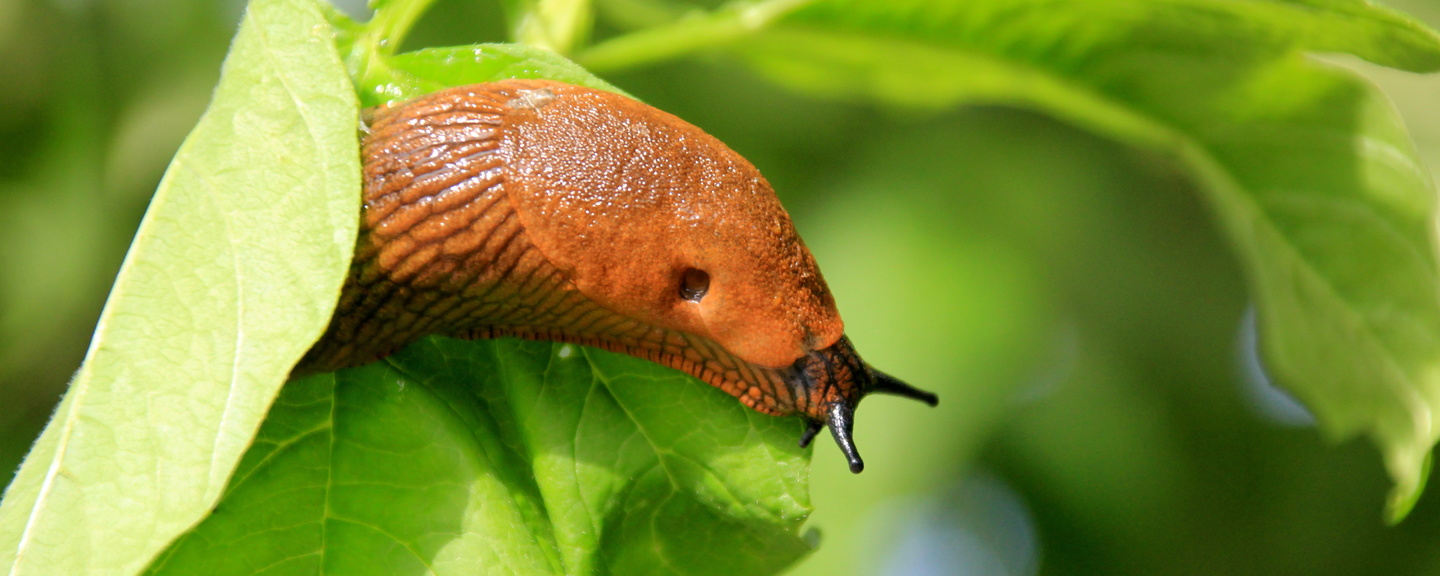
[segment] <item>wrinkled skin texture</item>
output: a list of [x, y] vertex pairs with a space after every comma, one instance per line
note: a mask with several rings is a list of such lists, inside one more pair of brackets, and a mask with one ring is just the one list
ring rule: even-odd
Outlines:
[[766, 180], [749, 163], [713, 137], [671, 115], [617, 94], [548, 81], [513, 80], [450, 89], [374, 112], [364, 144], [364, 209], [355, 260], [331, 327], [296, 369], [296, 374], [330, 371], [375, 360], [429, 333], [465, 338], [514, 337], [574, 342], [622, 352], [680, 369], [729, 393], [757, 411], [775, 415], [804, 414], [812, 422], [801, 443], [808, 443], [823, 423], [829, 425], [856, 472], [862, 465], [849, 436], [854, 406], [873, 390], [907, 395], [934, 404], [934, 396], [906, 386], [862, 363], [845, 337], [835, 303], [815, 263]]

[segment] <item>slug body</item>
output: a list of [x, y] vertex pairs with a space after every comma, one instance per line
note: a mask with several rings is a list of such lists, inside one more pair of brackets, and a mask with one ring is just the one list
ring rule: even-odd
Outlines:
[[845, 336], [834, 301], [814, 261], [767, 182], [746, 160], [703, 131], [673, 116], [620, 95], [550, 81], [512, 80], [446, 90], [375, 111], [363, 144], [364, 206], [355, 259], [331, 326], [296, 369], [295, 374], [331, 371], [376, 360], [429, 333], [464, 338], [514, 337], [579, 343], [625, 353], [682, 370], [727, 392], [757, 411], [775, 415], [804, 414], [810, 423], [802, 437], [802, 447], [827, 423], [855, 472], [864, 467], [851, 438], [853, 410], [868, 392], [890, 392], [936, 404], [936, 397], [903, 384], [862, 362]]

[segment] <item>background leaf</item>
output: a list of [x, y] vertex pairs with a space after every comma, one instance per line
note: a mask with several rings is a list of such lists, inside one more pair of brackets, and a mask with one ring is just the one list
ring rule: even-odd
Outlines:
[[158, 574], [342, 573], [347, 574], [773, 574], [810, 551], [795, 533], [809, 511], [806, 484], [808, 454], [794, 445], [801, 422], [758, 415], [719, 391], [672, 369], [580, 346], [501, 340], [470, 342], [433, 337], [404, 349], [388, 361], [300, 380], [288, 386], [215, 513], [182, 540], [151, 570]]
[[[1010, 574], [1261, 575], [1433, 574], [1440, 565], [1440, 500], [1432, 489], [1404, 522], [1389, 529], [1376, 520], [1388, 482], [1368, 441], [1324, 442], [1300, 409], [1266, 384], [1252, 357], [1248, 289], [1191, 171], [1162, 154], [1134, 150], [1156, 125], [1127, 115], [1104, 94], [1074, 90], [1065, 76], [1044, 106], [1024, 103], [1045, 86], [1007, 86], [1009, 76], [982, 74], [984, 62], [1003, 71], [1020, 62], [857, 30], [846, 36], [825, 25], [792, 22], [776, 32], [843, 47], [910, 46], [878, 72], [858, 65], [831, 76], [802, 41], [783, 87], [728, 58], [705, 58], [605, 73], [606, 81], [702, 127], [751, 160], [772, 181], [835, 290], [848, 331], [869, 361], [920, 386], [938, 389], [947, 401], [933, 411], [885, 398], [865, 402], [857, 429], [870, 466], [864, 475], [850, 475], [828, 445], [817, 449], [811, 478], [817, 548], [798, 573], [851, 574], [979, 573], [1003, 565]], [[165, 0], [113, 3], [0, 0], [0, 208], [0, 461], [9, 470], [35, 438], [83, 353], [101, 303], [163, 165], [202, 110], [240, 15], [237, 4]], [[402, 48], [505, 41], [504, 18], [495, 2], [444, 0], [419, 21]], [[1379, 82], [1400, 107], [1432, 172], [1440, 165], [1440, 120], [1433, 105], [1439, 79], [1343, 61]], [[682, 17], [713, 1], [600, 0], [597, 38]], [[1304, 11], [1376, 12], [1366, 1], [1322, 0], [1314, 2], [1212, 2], [1232, 14], [1255, 7], [1304, 24], [1309, 38], [1325, 36]], [[986, 79], [997, 98], [951, 98], [942, 88], [959, 77]], [[814, 81], [867, 88], [887, 70], [885, 97], [795, 88]], [[1081, 31], [1147, 12], [1118, 8], [1072, 21]], [[1440, 14], [1429, 0], [1386, 1], [1436, 24]], [[1042, 114], [985, 106], [948, 108], [953, 102], [1018, 104]], [[1051, 2], [1048, 12], [1125, 3]], [[1001, 3], [966, 1], [956, 9], [995, 10]], [[1375, 49], [1413, 45], [1376, 34]], [[336, 2], [363, 21], [363, 1]], [[1210, 47], [1195, 45], [1190, 63], [1205, 64]], [[1038, 66], [1020, 81], [1057, 80]], [[985, 21], [997, 32], [1021, 11]], [[1286, 52], [1295, 30], [1264, 53]], [[1249, 18], [1236, 16], [1224, 26], [1245, 28]], [[756, 47], [773, 40], [770, 35], [743, 40]], [[1024, 43], [1019, 33], [996, 44]], [[911, 97], [921, 106], [890, 104]]]
[[1195, 176], [1247, 270], [1259, 311], [1267, 369], [1315, 411], [1328, 432], [1340, 439], [1363, 431], [1377, 440], [1396, 484], [1388, 515], [1402, 518], [1420, 491], [1429, 452], [1440, 434], [1431, 424], [1440, 404], [1440, 298], [1433, 228], [1436, 216], [1433, 186], [1398, 116], [1377, 89], [1352, 74], [1302, 56], [1301, 51], [1347, 51], [1382, 64], [1417, 70], [1440, 69], [1440, 37], [1417, 23], [1382, 8], [1360, 3], [1174, 2], [914, 2], [825, 1], [792, 16], [782, 28], [738, 49], [761, 70], [790, 85], [831, 96], [877, 98], [911, 106], [936, 107], [976, 101], [1028, 105], [1124, 142], [1171, 156]]
[[358, 170], [353, 133], [358, 110], [322, 17], [310, 1], [257, 1], [248, 14], [209, 110], [182, 148], [155, 197], [100, 322], [88, 356], [59, 409], [6, 494], [0, 509], [0, 564], [12, 574], [126, 573], [140, 570], [177, 535], [197, 522], [216, 500], [292, 365], [325, 327], [353, 248]]
[[512, 0], [508, 2], [512, 30], [511, 37], [520, 43], [566, 53], [587, 37], [593, 24], [593, 17], [589, 0]]

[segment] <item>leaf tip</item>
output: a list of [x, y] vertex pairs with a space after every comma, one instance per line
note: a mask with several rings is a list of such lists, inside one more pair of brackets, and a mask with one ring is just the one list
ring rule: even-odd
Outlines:
[[1397, 478], [1397, 484], [1392, 489], [1387, 500], [1385, 519], [1387, 525], [1393, 526], [1397, 525], [1405, 519], [1414, 507], [1422, 494], [1430, 473], [1433, 460], [1433, 454], [1427, 453], [1423, 459], [1419, 468], [1418, 477], [1411, 481]]

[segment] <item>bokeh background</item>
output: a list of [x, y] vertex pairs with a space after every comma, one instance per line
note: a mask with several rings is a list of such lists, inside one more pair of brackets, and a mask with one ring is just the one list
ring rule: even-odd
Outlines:
[[[936, 114], [811, 99], [777, 88], [723, 56], [702, 56], [606, 77], [632, 94], [705, 128], [750, 159], [770, 178], [826, 273], [856, 345], [873, 364], [943, 396], [937, 410], [882, 396], [868, 400], [858, 415], [857, 437], [869, 464], [864, 474], [852, 477], [830, 445], [815, 450], [812, 529], [822, 547], [793, 572], [825, 575], [1240, 574], [1375, 575], [1440, 574], [1440, 494], [1426, 494], [1404, 524], [1387, 528], [1380, 517], [1389, 485], [1376, 450], [1364, 439], [1328, 442], [1303, 409], [1268, 384], [1254, 354], [1251, 315], [1241, 275], [1192, 185], [1170, 161], [1102, 140], [1043, 116], [1005, 108], [964, 108]], [[239, 0], [0, 0], [0, 481], [7, 483], [78, 366], [114, 275], [168, 159], [203, 110], [243, 6]], [[1415, 76], [1341, 58], [1331, 60], [1364, 73], [1391, 93], [1432, 171], [1440, 171], [1440, 77]], [[407, 43], [418, 47], [504, 40], [501, 14], [490, 1], [440, 0]], [[1432, 0], [1394, 0], [1389, 3], [1440, 27], [1440, 4]], [[626, 15], [602, 9], [619, 2], [601, 3], [601, 37]]]

